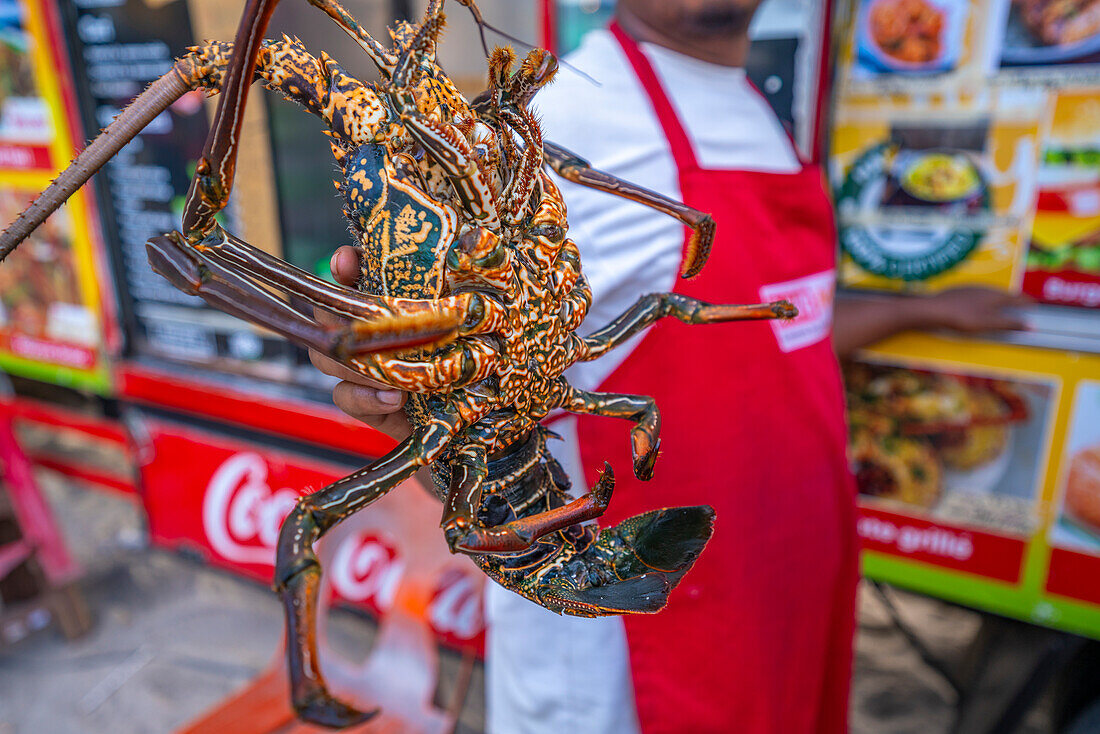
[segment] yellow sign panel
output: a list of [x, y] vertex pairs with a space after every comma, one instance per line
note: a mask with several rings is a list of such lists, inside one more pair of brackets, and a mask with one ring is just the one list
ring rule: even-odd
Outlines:
[[[7, 259], [0, 271], [0, 368], [54, 382], [104, 390], [108, 384], [105, 328], [110, 328], [104, 317], [87, 194], [78, 192]], [[58, 72], [62, 55], [48, 24], [50, 8], [35, 0], [0, 0], [0, 90], [0, 219], [9, 223], [68, 163], [75, 150]]]
[[[1100, 301], [1100, 28], [1067, 4], [1047, 3], [1040, 14], [1010, 0], [852, 0], [842, 13], [829, 172], [837, 204], [842, 286], [910, 293], [976, 284], [1030, 295], [1040, 302], [1079, 307], [1070, 323], [1061, 312], [1035, 308], [1034, 317], [1053, 327], [1045, 343], [1058, 343], [1058, 334], [1078, 336]], [[1100, 573], [1100, 354], [908, 334], [877, 346], [847, 370], [851, 458], [862, 494], [861, 526], [867, 574], [975, 606], [1100, 636], [1100, 581]]]

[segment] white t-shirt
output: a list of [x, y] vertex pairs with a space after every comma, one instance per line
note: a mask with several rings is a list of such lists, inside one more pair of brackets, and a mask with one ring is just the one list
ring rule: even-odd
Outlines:
[[[487, 586], [488, 623], [487, 674], [488, 733], [493, 734], [557, 734], [564, 731], [591, 734], [634, 734], [638, 731], [624, 630], [620, 617], [593, 619], [558, 616], [492, 583]], [[565, 58], [568, 63], [597, 80], [599, 86], [562, 65], [555, 81], [534, 100], [547, 138], [590, 161], [594, 167], [679, 200], [677, 170], [663, 132], [647, 96], [614, 37], [607, 30], [588, 33], [579, 49]], [[558, 179], [568, 207], [569, 234], [581, 251], [582, 267], [593, 290], [593, 304], [580, 332], [589, 333], [611, 321], [645, 293], [673, 290], [681, 259], [684, 227], [676, 220], [635, 203]], [[689, 136], [700, 167], [783, 173], [799, 171], [800, 163], [785, 132], [764, 99], [750, 86], [743, 69], [714, 65], [650, 44], [641, 44]], [[567, 374], [573, 386], [594, 391], [640, 342], [640, 335], [596, 361], [575, 365]], [[577, 444], [575, 418], [564, 418], [552, 426], [566, 441], [550, 443], [550, 449], [569, 475], [576, 493], [587, 491]]]

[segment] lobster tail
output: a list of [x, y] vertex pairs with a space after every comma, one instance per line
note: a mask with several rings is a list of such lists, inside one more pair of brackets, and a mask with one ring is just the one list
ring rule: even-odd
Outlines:
[[[627, 519], [613, 527], [603, 529], [579, 521], [539, 537], [521, 552], [475, 551], [472, 557], [488, 576], [505, 587], [556, 613], [587, 617], [656, 613], [666, 605], [669, 595], [698, 558], [713, 533], [714, 509], [706, 505], [657, 509]], [[477, 521], [489, 528], [525, 527], [535, 517], [557, 515], [582, 501], [569, 495], [570, 481], [546, 447], [546, 439], [554, 434], [538, 426], [519, 449], [489, 462]], [[610, 467], [601, 476], [601, 483], [585, 497], [597, 495], [602, 485], [610, 492]], [[436, 477], [440, 487], [446, 486], [446, 477]]]
[[630, 568], [640, 573], [654, 571], [676, 577], [673, 586], [694, 563], [712, 534], [715, 515], [713, 508], [705, 505], [656, 510], [630, 518], [606, 532], [617, 533], [634, 539], [630, 545], [633, 555]]
[[616, 526], [602, 531], [593, 545], [567, 565], [580, 564], [589, 580], [596, 582], [592, 586], [543, 588], [539, 592], [539, 602], [556, 612], [587, 617], [620, 614], [656, 613], [664, 607], [671, 592], [695, 562], [712, 534], [715, 514], [709, 505], [654, 510], [628, 519]]
[[604, 616], [621, 614], [656, 613], [665, 606], [672, 586], [664, 573], [650, 573], [605, 585], [580, 589], [561, 588], [545, 589], [541, 591], [539, 600], [542, 605], [558, 613], [586, 617]]

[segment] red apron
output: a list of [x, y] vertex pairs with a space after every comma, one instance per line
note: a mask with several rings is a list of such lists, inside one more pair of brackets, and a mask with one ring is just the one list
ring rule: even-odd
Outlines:
[[[690, 143], [649, 62], [633, 41], [614, 25], [612, 29], [650, 99], [675, 159], [684, 203], [714, 215], [718, 235], [707, 265], [695, 280], [677, 282], [676, 292], [716, 303], [748, 303], [787, 297], [800, 307], [801, 317], [785, 325], [762, 322], [688, 326], [667, 318], [653, 327], [635, 350], [599, 388], [603, 391], [653, 395], [663, 413], [662, 448], [652, 482], [640, 482], [628, 472], [619, 472], [608, 520], [615, 521], [662, 506], [710, 504], [718, 511], [713, 539], [660, 614], [625, 617], [639, 718], [644, 734], [730, 732], [791, 734], [846, 731], [857, 567], [856, 561], [854, 489], [845, 458], [846, 434], [841, 380], [830, 337], [835, 248], [833, 215], [818, 167], [807, 165], [795, 174], [700, 169]], [[581, 453], [591, 483], [606, 458], [616, 467], [631, 466], [627, 432], [606, 419], [585, 417], [578, 422]]]

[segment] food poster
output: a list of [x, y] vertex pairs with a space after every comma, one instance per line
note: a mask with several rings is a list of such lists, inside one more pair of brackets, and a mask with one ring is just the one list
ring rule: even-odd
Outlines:
[[988, 27], [991, 45], [998, 50], [995, 59], [998, 73], [1011, 82], [1039, 80], [1059, 85], [1078, 81], [1097, 84], [1100, 80], [1100, 22], [1100, 5], [1094, 0], [1074, 0], [1067, 2], [1056, 0], [1002, 0], [994, 4]]
[[1100, 2], [1041, 0], [854, 0], [840, 7], [830, 177], [838, 205], [845, 286], [887, 290], [925, 291], [966, 284], [996, 286], [1027, 294], [1044, 303], [1092, 308], [1100, 306], [1100, 183], [1100, 22]]
[[921, 106], [927, 102], [966, 105], [968, 96], [974, 94], [988, 76], [998, 50], [997, 35], [989, 33], [990, 17], [998, 13], [997, 6], [1000, 0], [854, 0], [841, 6], [838, 27], [840, 35], [837, 57], [837, 96], [842, 105], [873, 106], [887, 94], [892, 105], [901, 108]]
[[1060, 505], [1057, 522], [1051, 528], [1051, 540], [1054, 545], [1086, 551], [1100, 556], [1100, 382], [1085, 381], [1079, 386], [1076, 393], [1064, 460], [1065, 472], [1061, 479]]
[[56, 163], [54, 110], [47, 98], [43, 83], [49, 84], [50, 80], [42, 78], [43, 74], [49, 74], [50, 69], [39, 69], [36, 65], [41, 54], [42, 35], [36, 35], [27, 5], [19, 0], [0, 0], [0, 165], [15, 170], [53, 170]]
[[1013, 106], [1012, 114], [1002, 107], [999, 115], [927, 113], [884, 120], [856, 112], [836, 119], [833, 127], [831, 168], [841, 250], [841, 281], [845, 286], [921, 292], [970, 283], [1012, 289], [1025, 244], [1021, 234], [1030, 216], [1038, 154], [1036, 148], [1039, 122], [1032, 106], [1004, 100], [1004, 107]]
[[1051, 546], [1050, 571], [1045, 590], [1066, 599], [1100, 606], [1100, 521], [1100, 382], [1085, 379], [1076, 387], [1070, 421], [1059, 473], [1055, 521], [1051, 524], [1048, 537]]
[[1071, 90], [1058, 93], [1052, 110], [1049, 133], [1045, 138], [1038, 171], [1038, 188], [1033, 222], [1030, 231], [1022, 289], [1026, 294], [1045, 303], [1092, 308], [1100, 306], [1100, 90]]
[[969, 342], [920, 334], [907, 334], [884, 342], [844, 367], [849, 415], [849, 462], [858, 483], [860, 513], [857, 529], [864, 547], [864, 574], [982, 609], [1100, 637], [1100, 528], [1089, 524], [1100, 521], [1100, 381], [1100, 356], [1013, 345]]
[[1024, 536], [1034, 531], [1034, 513], [1044, 448], [1041, 441], [1049, 421], [1054, 384], [1048, 381], [1003, 377], [975, 372], [928, 370], [870, 362], [857, 362], [846, 365], [845, 376], [849, 415], [851, 452], [859, 493], [872, 502], [909, 509], [918, 508], [929, 517]]
[[[0, 266], [0, 369], [51, 382], [103, 392], [109, 388], [104, 331], [110, 328], [105, 318], [91, 226], [90, 197], [78, 192]], [[65, 52], [54, 44], [52, 7], [32, 0], [0, 0], [0, 218], [5, 226], [14, 219], [72, 158], [74, 145], [62, 89], [70, 83], [57, 76]]]

